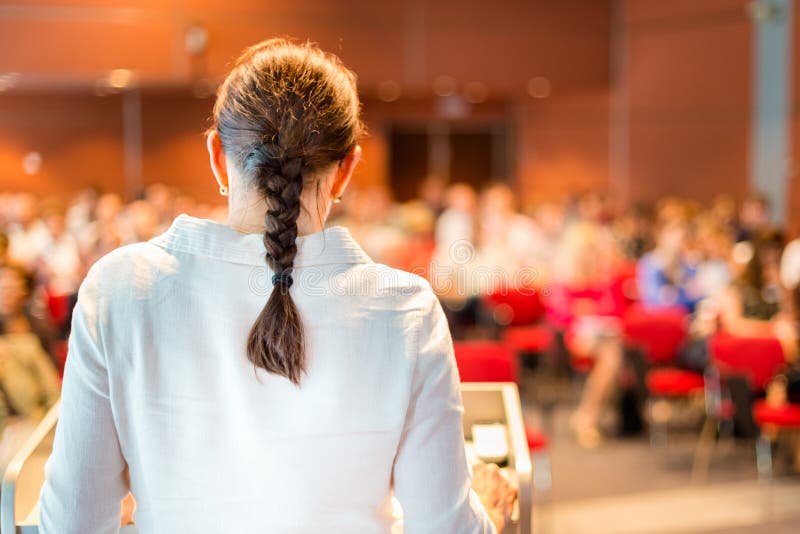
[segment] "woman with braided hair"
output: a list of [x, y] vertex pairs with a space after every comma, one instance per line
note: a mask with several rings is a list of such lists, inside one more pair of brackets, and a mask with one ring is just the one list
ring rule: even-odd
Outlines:
[[323, 228], [331, 206], [344, 192], [360, 156], [361, 120], [354, 75], [334, 57], [311, 45], [271, 39], [245, 50], [220, 88], [207, 141], [212, 171], [229, 204], [228, 225], [181, 215], [165, 233], [147, 242], [123, 247], [100, 259], [83, 281], [74, 315], [58, 425], [40, 501], [41, 532], [65, 534], [118, 532], [121, 500], [131, 493], [137, 504], [135, 518], [140, 534], [161, 532], [378, 533], [398, 532], [391, 497], [401, 503], [405, 533], [487, 533], [501, 530], [515, 493], [494, 468], [475, 468], [473, 487], [464, 451], [458, 379], [447, 322], [429, 285], [419, 277], [373, 263], [342, 227]]

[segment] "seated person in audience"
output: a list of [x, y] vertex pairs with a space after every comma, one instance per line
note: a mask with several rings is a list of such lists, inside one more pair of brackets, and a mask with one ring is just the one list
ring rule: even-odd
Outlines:
[[477, 200], [475, 191], [469, 184], [461, 183], [456, 183], [449, 186], [445, 192], [445, 208], [439, 217], [435, 225], [436, 254], [434, 259], [442, 265], [449, 265], [455, 261], [458, 265], [459, 258], [452, 258], [453, 246], [466, 245], [474, 246], [476, 239], [476, 222]]
[[40, 207], [37, 199], [33, 194], [22, 193], [13, 196], [10, 203], [9, 210], [10, 220], [6, 230], [9, 240], [8, 256], [13, 261], [30, 269], [34, 268], [36, 263], [40, 258], [48, 240], [48, 234], [46, 226], [39, 216]]
[[8, 236], [4, 232], [0, 232], [0, 266], [5, 265], [8, 260], [8, 255], [9, 241]]
[[[731, 283], [701, 303], [691, 325], [691, 334], [698, 341], [704, 341], [719, 330], [743, 337], [755, 337], [774, 336], [780, 339], [788, 361], [795, 361], [797, 352], [797, 332], [793, 324], [791, 297], [780, 285], [777, 264], [777, 255], [780, 248], [779, 243], [760, 240], [755, 243], [747, 242], [737, 243], [732, 250], [732, 265], [736, 268]], [[703, 356], [687, 363], [687, 367], [701, 372], [708, 363], [707, 350]]]
[[800, 237], [796, 237], [787, 243], [782, 253], [781, 257], [779, 270], [781, 283], [784, 289], [794, 294], [800, 285]]
[[787, 361], [796, 361], [798, 349], [798, 334], [788, 306], [788, 299], [780, 286], [778, 264], [780, 245], [773, 237], [753, 242], [742, 242], [737, 244], [734, 250], [735, 259], [740, 266], [740, 271], [727, 290], [721, 293], [718, 306], [721, 329], [735, 335], [751, 337], [775, 336], [781, 341]]
[[702, 296], [695, 279], [696, 275], [696, 268], [687, 261], [685, 252], [687, 235], [686, 224], [680, 220], [670, 220], [662, 223], [657, 235], [655, 248], [640, 259], [637, 268], [637, 275], [640, 297], [643, 304], [654, 308], [681, 306], [692, 312]]
[[76, 294], [84, 273], [78, 241], [67, 229], [65, 215], [62, 207], [51, 203], [43, 214], [49, 237], [39, 261], [38, 274], [46, 281], [48, 293], [55, 295], [72, 295]]
[[[785, 307], [790, 311], [789, 315], [796, 326], [800, 323], [800, 237], [796, 237], [784, 247], [781, 256], [779, 270], [780, 281], [783, 289], [787, 295]], [[766, 391], [767, 402], [774, 406], [780, 406], [787, 403], [800, 404], [800, 366], [796, 357], [792, 363], [767, 386]], [[796, 440], [794, 471], [800, 473], [800, 440]], [[796, 227], [793, 236], [798, 234]], [[791, 343], [791, 337], [787, 342]]]
[[752, 241], [767, 233], [773, 231], [773, 227], [770, 221], [769, 207], [769, 203], [766, 197], [759, 195], [752, 195], [744, 200], [741, 205], [739, 211], [738, 223], [736, 227], [736, 242]]
[[625, 258], [631, 260], [639, 260], [646, 252], [652, 248], [651, 244], [652, 230], [651, 232], [652, 217], [646, 206], [639, 204], [634, 204], [631, 208], [620, 214], [614, 221], [614, 232], [620, 244], [621, 251]]
[[728, 287], [732, 280], [732, 274], [730, 264], [730, 259], [732, 244], [732, 240], [729, 229], [721, 227], [715, 222], [709, 219], [703, 219], [699, 223], [694, 247], [698, 256], [696, 272], [696, 284], [699, 294], [704, 298], [714, 298]]
[[[709, 349], [699, 350], [705, 340], [719, 330], [741, 337], [775, 337], [780, 341], [788, 366], [796, 362], [798, 349], [798, 332], [785, 294], [779, 284], [778, 262], [781, 244], [778, 238], [770, 236], [751, 242], [740, 242], [734, 246], [732, 254], [736, 270], [734, 278], [727, 288], [702, 305], [692, 324], [692, 333], [696, 340], [694, 346], [699, 348], [690, 354], [686, 351], [682, 358], [687, 367], [700, 371], [709, 364]], [[734, 422], [736, 434], [745, 437], [753, 437], [757, 430], [751, 416], [753, 392], [751, 386], [745, 377], [727, 377], [726, 384], [735, 407]]]
[[491, 269], [502, 269], [510, 279], [521, 269], [531, 267], [539, 267], [538, 262], [542, 255], [540, 251], [546, 247], [546, 238], [533, 219], [519, 212], [517, 208], [517, 200], [511, 188], [503, 183], [494, 183], [482, 191], [480, 195], [477, 225], [477, 261], [481, 266]]
[[0, 443], [0, 470], [4, 468], [47, 411], [58, 399], [60, 392], [60, 382], [54, 366], [35, 333], [26, 312], [33, 284], [31, 274], [22, 268], [6, 265], [0, 269], [0, 410], [4, 417], [0, 424], [2, 439]]
[[580, 445], [587, 448], [596, 447], [600, 442], [599, 421], [604, 403], [613, 390], [616, 378], [623, 362], [620, 318], [623, 311], [624, 301], [616, 271], [620, 260], [612, 237], [605, 229], [593, 223], [579, 222], [573, 224], [565, 231], [555, 266], [553, 283], [549, 300], [550, 320], [564, 330], [567, 348], [574, 357], [593, 358], [593, 364], [586, 381], [579, 405], [572, 417], [570, 424]]

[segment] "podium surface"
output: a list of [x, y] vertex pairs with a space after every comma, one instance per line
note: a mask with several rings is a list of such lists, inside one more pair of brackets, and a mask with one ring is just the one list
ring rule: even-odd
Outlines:
[[[472, 441], [471, 428], [477, 424], [503, 424], [506, 429], [508, 456], [505, 466], [511, 478], [519, 484], [519, 506], [503, 533], [527, 534], [531, 531], [532, 483], [531, 462], [526, 440], [519, 397], [516, 385], [512, 383], [466, 383], [461, 386], [464, 409], [463, 427], [466, 441]], [[0, 531], [4, 534], [38, 534], [38, 499], [44, 480], [44, 467], [52, 449], [59, 408], [58, 402], [47, 414], [11, 461], [3, 476], [0, 504]], [[133, 524], [122, 529], [121, 534], [136, 534], [137, 530]]]

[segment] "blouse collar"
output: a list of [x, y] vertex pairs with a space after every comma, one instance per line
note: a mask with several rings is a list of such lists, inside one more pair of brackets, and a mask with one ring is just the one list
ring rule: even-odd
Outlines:
[[[265, 265], [265, 250], [262, 234], [244, 234], [224, 224], [180, 214], [166, 232], [150, 240], [151, 243], [166, 249], [204, 256], [234, 263], [257, 265]], [[347, 229], [340, 226], [334, 226], [312, 234], [297, 237], [298, 252], [294, 263], [294, 267], [303, 267], [330, 264], [346, 264], [373, 263], [370, 258], [355, 241]]]

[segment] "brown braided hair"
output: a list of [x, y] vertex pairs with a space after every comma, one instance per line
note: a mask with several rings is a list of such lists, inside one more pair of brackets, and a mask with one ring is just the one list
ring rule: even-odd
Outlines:
[[219, 135], [224, 152], [246, 179], [264, 196], [266, 205], [264, 242], [267, 264], [273, 272], [273, 289], [265, 306], [251, 328], [247, 343], [247, 355], [255, 366], [288, 379], [298, 386], [306, 367], [304, 338], [301, 318], [290, 293], [298, 232], [297, 221], [301, 208], [301, 197], [304, 187], [315, 184], [319, 188], [318, 173], [343, 160], [355, 146], [362, 131], [359, 102], [354, 75], [334, 56], [323, 52], [312, 43], [296, 44], [283, 39], [270, 39], [245, 50], [220, 88], [214, 108], [214, 126]]

